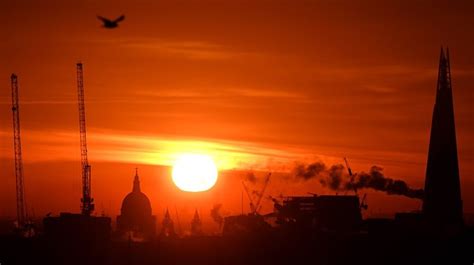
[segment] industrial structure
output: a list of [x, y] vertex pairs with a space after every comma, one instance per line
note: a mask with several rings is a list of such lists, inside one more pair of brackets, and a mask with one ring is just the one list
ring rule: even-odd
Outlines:
[[463, 224], [463, 213], [460, 186], [460, 182], [456, 138], [450, 66], [449, 51], [447, 48], [445, 53], [442, 47], [440, 55], [439, 68], [435, 102], [433, 112], [429, 149], [427, 164], [423, 205], [423, 214], [428, 222], [435, 225], [450, 226], [459, 226]]
[[137, 168], [134, 179], [132, 192], [129, 193], [123, 200], [121, 208], [121, 213], [117, 218], [117, 231], [120, 236], [129, 235], [134, 238], [146, 239], [150, 239], [155, 236], [156, 230], [156, 218], [152, 214], [152, 210], [150, 201], [146, 195], [141, 190], [139, 177]]
[[14, 136], [14, 148], [15, 166], [16, 188], [17, 210], [17, 221], [19, 226], [25, 225], [27, 218], [27, 210], [24, 191], [24, 178], [23, 173], [22, 150], [21, 146], [20, 123], [19, 104], [18, 83], [18, 79], [16, 75], [12, 73], [11, 78], [12, 100], [13, 126]]
[[43, 221], [45, 233], [48, 237], [63, 240], [66, 238], [82, 241], [86, 241], [90, 243], [99, 244], [109, 239], [111, 232], [111, 219], [108, 217], [97, 217], [91, 215], [94, 210], [94, 201], [91, 195], [91, 167], [88, 161], [85, 115], [84, 91], [83, 64], [77, 62], [76, 67], [78, 100], [80, 139], [81, 163], [82, 195], [81, 202], [81, 214], [65, 213], [61, 213], [59, 217], [46, 217]]
[[19, 96], [18, 79], [17, 75], [13, 74], [11, 76], [12, 109], [13, 119], [13, 127], [14, 149], [15, 172], [16, 184], [16, 188], [17, 224], [17, 228], [20, 233], [25, 236], [32, 236], [34, 233], [32, 224], [28, 217], [26, 199], [25, 200], [24, 182], [23, 167], [22, 152], [21, 141], [20, 124], [19, 101]]
[[257, 195], [256, 202], [254, 202], [254, 198], [248, 188], [244, 181], [242, 183], [243, 189], [247, 195], [249, 202], [250, 213], [246, 214], [242, 213], [241, 215], [230, 216], [224, 217], [224, 223], [222, 232], [224, 236], [244, 236], [261, 234], [265, 234], [271, 231], [271, 226], [266, 222], [264, 217], [260, 213], [262, 199], [264, 195], [268, 185], [270, 181], [271, 173], [268, 173], [265, 178], [263, 186], [261, 190], [252, 192]]
[[362, 223], [361, 209], [364, 205], [359, 202], [359, 197], [355, 195], [313, 195], [311, 196], [292, 196], [284, 199], [282, 203], [274, 200], [274, 206], [275, 210], [276, 222], [279, 226], [284, 229], [307, 231], [350, 232], [359, 230]]
[[87, 153], [87, 141], [86, 132], [85, 113], [84, 94], [83, 71], [83, 67], [82, 63], [77, 63], [76, 67], [77, 69], [77, 79], [78, 101], [79, 117], [80, 139], [81, 161], [82, 190], [81, 207], [82, 214], [86, 215], [90, 215], [94, 210], [94, 206], [93, 199], [91, 195], [91, 166], [89, 165]]

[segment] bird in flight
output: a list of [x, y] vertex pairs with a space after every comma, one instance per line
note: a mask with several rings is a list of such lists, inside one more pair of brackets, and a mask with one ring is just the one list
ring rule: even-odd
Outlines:
[[112, 20], [108, 19], [101, 16], [97, 16], [98, 19], [102, 21], [103, 25], [104, 28], [111, 29], [118, 27], [118, 23], [124, 20], [126, 16], [122, 15], [114, 20]]

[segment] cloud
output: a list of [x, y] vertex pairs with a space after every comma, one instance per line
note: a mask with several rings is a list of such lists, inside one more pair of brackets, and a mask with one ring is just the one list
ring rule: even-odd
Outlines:
[[154, 52], [165, 55], [182, 57], [183, 58], [195, 60], [224, 60], [251, 54], [252, 53], [234, 51], [229, 47], [205, 41], [193, 40], [174, 40], [154, 38], [133, 38], [128, 40], [116, 39], [106, 39], [94, 40], [93, 42], [105, 44], [112, 43], [126, 48], [142, 50], [148, 52]]
[[229, 90], [230, 94], [234, 94], [238, 96], [248, 97], [261, 98], [276, 98], [299, 99], [303, 99], [305, 98], [303, 94], [298, 93], [291, 91], [285, 90], [287, 91], [276, 89], [253, 88], [252, 89], [248, 88], [235, 88]]
[[266, 98], [295, 99], [304, 99], [305, 95], [294, 91], [282, 90], [277, 88], [273, 89], [258, 87], [239, 88], [231, 87], [220, 87], [218, 90], [206, 88], [206, 89], [193, 88], [171, 89], [161, 89], [160, 91], [152, 90], [140, 90], [136, 92], [138, 95], [147, 96], [152, 96], [164, 98], [228, 98], [235, 99], [236, 97], [249, 98]]
[[[178, 154], [185, 153], [203, 153], [213, 156], [217, 165], [221, 169], [230, 169], [240, 167], [246, 167], [252, 162], [254, 169], [266, 169], [268, 165], [268, 156], [286, 163], [294, 159], [299, 154], [287, 150], [283, 151], [276, 147], [244, 141], [233, 141], [218, 139], [201, 139], [171, 136], [167, 135], [140, 135], [124, 133], [114, 133], [107, 131], [99, 131], [89, 128], [88, 137], [89, 157], [91, 161], [125, 162], [158, 165], [172, 165]], [[53, 132], [38, 130], [23, 130], [25, 162], [32, 162], [62, 160], [79, 160], [77, 153], [79, 147], [78, 132], [63, 131], [59, 132]], [[0, 131], [0, 139], [5, 142], [10, 141], [11, 133], [7, 131]], [[10, 157], [11, 151], [6, 144], [1, 151], [1, 156]], [[48, 156], [40, 155], [47, 152]], [[34, 151], [41, 150], [41, 152]]]

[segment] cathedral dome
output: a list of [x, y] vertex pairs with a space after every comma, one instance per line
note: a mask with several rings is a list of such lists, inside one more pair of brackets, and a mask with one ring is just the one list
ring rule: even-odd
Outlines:
[[117, 216], [117, 231], [119, 235], [130, 237], [132, 234], [134, 238], [150, 239], [155, 235], [156, 229], [156, 218], [152, 214], [152, 210], [150, 201], [146, 195], [140, 191], [140, 182], [137, 169], [134, 179], [132, 191], [123, 199], [121, 210], [121, 215]]
[[152, 210], [150, 201], [146, 195], [140, 191], [140, 183], [138, 173], [135, 177], [133, 185], [133, 189], [124, 199], [122, 203], [121, 212], [121, 216], [126, 216], [130, 218], [141, 218], [145, 216], [152, 216]]

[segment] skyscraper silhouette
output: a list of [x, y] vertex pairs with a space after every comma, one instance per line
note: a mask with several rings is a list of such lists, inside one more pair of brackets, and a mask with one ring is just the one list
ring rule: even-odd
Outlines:
[[463, 215], [460, 184], [455, 127], [449, 56], [449, 51], [447, 48], [446, 53], [441, 49], [436, 95], [436, 99], [433, 112], [431, 132], [427, 165], [425, 184], [425, 193], [423, 203], [423, 212], [425, 216], [430, 223], [442, 225], [459, 225], [463, 223]]

